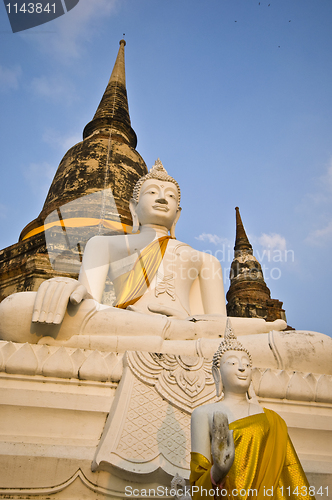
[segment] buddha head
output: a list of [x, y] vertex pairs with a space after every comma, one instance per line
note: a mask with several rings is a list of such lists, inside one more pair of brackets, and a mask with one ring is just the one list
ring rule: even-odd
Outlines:
[[179, 218], [181, 210], [180, 205], [180, 188], [177, 182], [170, 176], [164, 168], [159, 158], [150, 170], [149, 173], [139, 179], [134, 188], [133, 195], [129, 205], [133, 221], [133, 228], [132, 232], [137, 232], [140, 225], [150, 224], [164, 226], [169, 230], [172, 237], [175, 237], [175, 226]]
[[218, 398], [224, 390], [224, 392], [231, 391], [237, 393], [247, 393], [251, 382], [252, 359], [248, 350], [238, 341], [231, 328], [230, 320], [227, 319], [226, 327], [224, 337], [213, 357], [212, 364], [212, 373], [215, 383]]

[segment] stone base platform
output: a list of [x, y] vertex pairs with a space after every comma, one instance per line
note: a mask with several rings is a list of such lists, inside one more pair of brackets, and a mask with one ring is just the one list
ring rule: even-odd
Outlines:
[[[190, 447], [189, 428], [191, 411], [198, 405], [215, 400], [214, 389], [210, 371], [211, 361], [203, 358], [127, 351], [124, 355], [79, 349], [0, 342], [0, 498], [45, 500], [52, 498], [67, 500], [141, 498], [148, 495], [145, 490], [156, 490], [148, 498], [170, 498], [171, 480], [176, 473], [187, 479]], [[326, 487], [332, 495], [332, 376], [256, 368], [253, 374], [253, 384], [258, 399], [263, 406], [275, 410], [286, 420], [290, 435], [311, 485], [323, 490], [316, 498], [326, 497]]]

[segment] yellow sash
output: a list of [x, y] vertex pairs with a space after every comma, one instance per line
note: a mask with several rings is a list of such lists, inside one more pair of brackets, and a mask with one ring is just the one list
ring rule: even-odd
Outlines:
[[278, 414], [270, 410], [264, 409], [265, 414], [268, 420], [269, 426], [269, 431], [264, 450], [260, 462], [260, 466], [258, 470], [257, 478], [255, 482], [255, 486], [258, 490], [257, 500], [266, 500], [266, 490], [264, 494], [264, 489], [268, 490], [272, 488], [274, 492], [276, 492], [282, 470], [285, 463], [287, 446], [288, 434], [286, 423]]
[[[281, 500], [285, 498], [295, 500], [307, 500], [315, 498], [309, 495], [309, 486], [305, 475], [296, 453], [288, 436], [287, 427], [282, 418], [272, 410], [264, 409], [264, 414], [253, 415], [233, 422], [228, 427], [234, 431], [233, 435], [235, 447], [235, 458], [224, 484], [225, 492], [219, 497], [225, 500]], [[200, 487], [198, 491], [192, 495], [193, 500], [206, 499], [214, 500], [213, 489], [210, 477], [211, 463], [207, 458], [198, 453], [191, 453], [191, 467], [190, 484]], [[298, 497], [292, 492], [296, 490], [296, 486], [301, 493]]]
[[151, 283], [161, 263], [165, 253], [169, 239], [171, 239], [171, 236], [165, 236], [155, 240], [142, 250], [131, 271], [123, 276], [123, 282], [120, 287], [120, 292], [118, 293], [117, 300], [113, 307], [116, 307], [125, 309], [130, 305], [132, 305], [139, 300]]
[[200, 490], [194, 491], [191, 496], [193, 500], [198, 500], [202, 498], [214, 500], [213, 488], [210, 476], [210, 472], [212, 464], [206, 457], [199, 453], [191, 452], [191, 458], [190, 467], [191, 471], [190, 476], [190, 482], [191, 486], [194, 486]]

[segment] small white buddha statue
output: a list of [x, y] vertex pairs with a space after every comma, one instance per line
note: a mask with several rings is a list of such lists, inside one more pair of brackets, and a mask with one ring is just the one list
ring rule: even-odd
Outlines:
[[297, 486], [304, 499], [309, 500], [309, 486], [301, 465], [288, 435], [286, 424], [282, 418], [273, 411], [261, 407], [254, 396], [251, 386], [252, 363], [250, 354], [236, 338], [228, 322], [224, 338], [213, 358], [212, 370], [218, 397], [223, 393], [223, 397], [220, 402], [204, 405], [193, 411], [191, 419], [191, 474], [190, 481], [193, 488], [193, 499], [224, 497], [234, 500], [251, 498], [263, 500], [267, 495], [275, 499], [290, 498], [288, 491], [293, 492]]

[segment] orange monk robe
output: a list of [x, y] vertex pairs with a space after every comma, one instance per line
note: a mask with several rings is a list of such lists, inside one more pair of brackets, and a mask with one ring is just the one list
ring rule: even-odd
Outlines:
[[[246, 417], [233, 422], [229, 425], [229, 429], [234, 431], [233, 436], [235, 447], [235, 456], [233, 464], [225, 480], [221, 497], [227, 500], [280, 500], [284, 499], [297, 500], [313, 500], [314, 496], [309, 496], [309, 485], [303, 470], [288, 434], [286, 424], [280, 416], [271, 410], [264, 409], [264, 413]], [[210, 472], [212, 465], [208, 459], [199, 453], [191, 453], [191, 467], [190, 484], [199, 487], [199, 491], [192, 495], [193, 500], [198, 500], [202, 498], [214, 500], [213, 489], [210, 476]]]
[[114, 305], [115, 307], [125, 309], [130, 305], [135, 304], [149, 287], [163, 259], [167, 246], [169, 240], [172, 236], [165, 236], [155, 240], [142, 250], [134, 265], [132, 270], [122, 275], [114, 280], [115, 287], [117, 291], [117, 299]]

